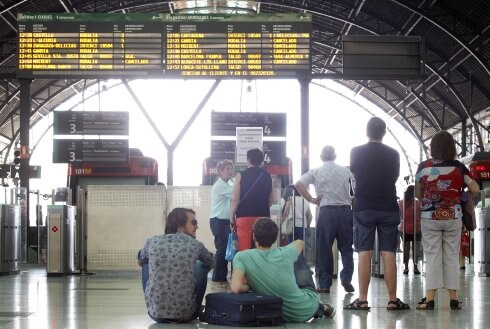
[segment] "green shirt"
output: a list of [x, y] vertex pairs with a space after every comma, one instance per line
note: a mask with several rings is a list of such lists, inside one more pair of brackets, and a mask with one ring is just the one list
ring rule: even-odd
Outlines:
[[285, 247], [275, 248], [264, 251], [257, 249], [251, 249], [239, 252], [235, 256], [233, 260], [233, 269], [239, 269], [245, 274], [248, 283], [252, 290], [259, 294], [277, 296], [283, 298], [283, 317], [285, 322], [303, 322], [311, 319], [318, 308], [319, 304], [318, 294], [308, 289], [300, 289], [296, 283], [293, 265], [298, 256], [297, 249], [292, 244]]

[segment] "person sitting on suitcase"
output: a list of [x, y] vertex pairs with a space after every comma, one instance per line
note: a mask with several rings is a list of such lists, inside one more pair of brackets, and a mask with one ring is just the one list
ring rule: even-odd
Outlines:
[[149, 317], [159, 323], [175, 323], [188, 322], [197, 318], [206, 289], [208, 272], [214, 267], [214, 255], [206, 249], [202, 242], [195, 239], [198, 226], [194, 210], [185, 208], [175, 208], [167, 215], [164, 235], [155, 236], [147, 240], [143, 248], [138, 254], [138, 263], [142, 268], [142, 280]]
[[[302, 253], [304, 246], [304, 241], [297, 240], [284, 247], [276, 248], [270, 248], [276, 240], [278, 235], [278, 226], [269, 218], [262, 217], [257, 220], [253, 227], [253, 238], [257, 248], [238, 252], [233, 259], [233, 268], [231, 284], [232, 293], [245, 293], [251, 289], [258, 294], [277, 296], [283, 298], [283, 318], [285, 322], [303, 322], [311, 319], [324, 317], [331, 318], [335, 315], [335, 309], [329, 304], [321, 304], [312, 277], [312, 273], [308, 267]], [[247, 283], [243, 283], [246, 276]]]

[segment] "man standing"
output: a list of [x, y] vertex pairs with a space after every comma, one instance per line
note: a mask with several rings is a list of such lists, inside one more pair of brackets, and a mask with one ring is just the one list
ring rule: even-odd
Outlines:
[[[318, 267], [319, 271], [319, 287], [317, 291], [321, 293], [329, 293], [334, 269], [332, 247], [335, 239], [341, 255], [343, 268], [340, 273], [341, 283], [347, 293], [354, 292], [354, 288], [351, 283], [353, 272], [353, 220], [351, 207], [352, 199], [352, 174], [347, 168], [333, 163], [336, 158], [335, 149], [328, 145], [322, 149], [321, 159], [324, 163], [321, 167], [313, 169], [303, 175], [295, 185], [300, 194], [308, 201], [320, 206], [320, 211], [316, 227]], [[313, 198], [306, 188], [310, 184], [314, 184], [317, 197]]]
[[360, 292], [359, 298], [344, 307], [346, 309], [356, 309], [369, 310], [367, 298], [371, 274], [371, 260], [373, 252], [376, 232], [378, 237], [378, 243], [384, 265], [384, 277], [389, 296], [387, 310], [400, 310], [409, 309], [409, 305], [402, 302], [396, 295], [396, 269], [397, 227], [400, 222], [399, 208], [397, 202], [395, 183], [398, 179], [400, 166], [399, 155], [397, 151], [383, 144], [382, 140], [386, 132], [386, 123], [378, 117], [372, 117], [367, 124], [367, 135], [369, 142], [363, 145], [355, 147], [351, 150], [350, 161], [350, 168], [356, 180], [356, 191], [354, 201], [354, 215], [356, 226], [355, 247], [359, 254], [358, 266], [359, 288]]
[[[301, 254], [304, 247], [304, 241], [297, 240], [287, 246], [278, 248], [271, 248], [272, 244], [277, 240], [278, 230], [276, 223], [269, 218], [262, 217], [256, 220], [253, 226], [253, 238], [257, 248], [238, 252], [233, 259], [233, 270], [231, 284], [232, 293], [243, 293], [253, 289], [257, 294], [277, 296], [283, 298], [283, 317], [286, 322], [305, 322], [312, 318], [334, 318], [335, 310], [330, 304], [321, 304], [312, 278], [312, 274]], [[243, 282], [246, 276], [247, 283]]]

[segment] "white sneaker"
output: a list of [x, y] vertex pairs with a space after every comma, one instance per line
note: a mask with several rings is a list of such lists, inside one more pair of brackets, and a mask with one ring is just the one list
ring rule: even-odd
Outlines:
[[229, 282], [219, 282], [211, 281], [210, 288], [215, 291], [222, 291], [231, 290]]

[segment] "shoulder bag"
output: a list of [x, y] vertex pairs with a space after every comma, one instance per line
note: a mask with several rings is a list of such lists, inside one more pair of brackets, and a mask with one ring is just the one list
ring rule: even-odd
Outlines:
[[[462, 221], [465, 228], [469, 231], [474, 231], [476, 228], [476, 216], [475, 214], [473, 198], [470, 192], [466, 191], [462, 191], [461, 194]], [[460, 167], [461, 172], [463, 177], [463, 185], [464, 183], [464, 173], [462, 168]]]

